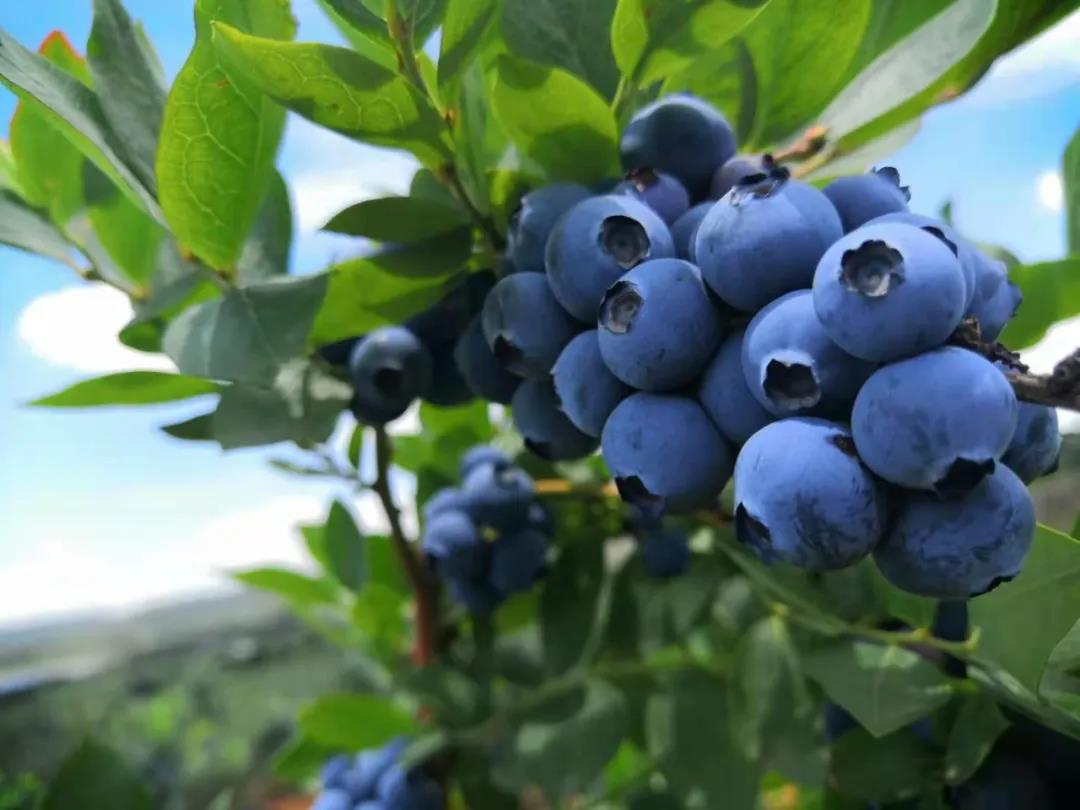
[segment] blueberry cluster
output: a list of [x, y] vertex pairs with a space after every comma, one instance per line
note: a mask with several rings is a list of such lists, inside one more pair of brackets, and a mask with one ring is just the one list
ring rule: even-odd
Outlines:
[[355, 756], [339, 756], [331, 760], [324, 766], [322, 774], [322, 790], [310, 810], [441, 810], [443, 805], [441, 788], [434, 780], [421, 770], [407, 771], [398, 761], [406, 746], [406, 740], [398, 738], [379, 749], [365, 751]]
[[446, 580], [453, 598], [474, 613], [489, 613], [511, 594], [530, 589], [546, 571], [548, 547], [553, 528], [549, 514], [535, 499], [533, 481], [523, 470], [513, 465], [507, 456], [494, 448], [482, 445], [468, 450], [461, 461], [462, 487], [441, 489], [425, 504], [422, 548], [433, 570]]
[[978, 325], [983, 341], [994, 341], [1021, 301], [1002, 264], [985, 255], [946, 224], [907, 211], [909, 192], [891, 167], [837, 180], [820, 190], [794, 178], [768, 156], [737, 156], [731, 127], [717, 110], [690, 95], [663, 98], [637, 113], [620, 141], [626, 180], [599, 194], [579, 185], [554, 184], [526, 194], [510, 225], [508, 255], [513, 268], [488, 292], [471, 345], [458, 356], [519, 378], [510, 399], [516, 426], [533, 453], [550, 460], [582, 458], [599, 446], [623, 498], [652, 516], [712, 507], [734, 471], [737, 535], [762, 557], [821, 571], [845, 567], [873, 553], [885, 576], [904, 590], [944, 598], [966, 598], [1016, 575], [1034, 532], [1033, 508], [1023, 483], [1052, 469], [1061, 442], [1053, 409], [1018, 403], [1002, 370], [974, 352], [947, 344], [965, 318]]

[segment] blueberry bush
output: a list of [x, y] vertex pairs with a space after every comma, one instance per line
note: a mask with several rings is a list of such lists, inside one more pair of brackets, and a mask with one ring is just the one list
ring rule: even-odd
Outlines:
[[[1080, 135], [1063, 155], [1069, 255], [1037, 266], [966, 238], [949, 222], [909, 212], [913, 190], [882, 160], [911, 136], [926, 110], [969, 89], [997, 59], [1074, 10], [1072, 0], [882, 2], [856, 0], [318, 0], [349, 47], [297, 42], [288, 0], [196, 0], [194, 49], [169, 87], [148, 39], [117, 0], [97, 0], [85, 56], [58, 32], [33, 51], [0, 31], [0, 81], [20, 99], [7, 142], [0, 142], [0, 242], [50, 257], [131, 297], [135, 317], [118, 336], [128, 347], [169, 357], [176, 373], [136, 371], [86, 380], [34, 403], [56, 409], [215, 398], [213, 409], [162, 429], [174, 438], [235, 448], [276, 445], [273, 463], [285, 473], [330, 479], [382, 506], [385, 527], [358, 525], [345, 495], [320, 524], [300, 527], [317, 573], [273, 568], [237, 572], [240, 582], [277, 594], [366, 673], [358, 691], [327, 695], [301, 713], [275, 767], [282, 778], [313, 788], [318, 810], [798, 808], [1066, 808], [1080, 803], [1080, 540], [1037, 523], [1026, 484], [1054, 470], [1062, 443], [1055, 408], [1080, 409], [1080, 352], [1064, 358], [1052, 375], [1031, 374], [1014, 353], [1080, 310]], [[287, 110], [356, 141], [410, 153], [419, 164], [408, 195], [357, 201], [323, 226], [356, 239], [355, 256], [327, 268], [288, 268], [292, 220], [287, 182], [274, 167]], [[44, 807], [144, 807], [145, 800], [99, 748], [82, 749], [43, 797]], [[386, 427], [412, 409], [419, 431]], [[109, 770], [90, 796], [73, 786]]]

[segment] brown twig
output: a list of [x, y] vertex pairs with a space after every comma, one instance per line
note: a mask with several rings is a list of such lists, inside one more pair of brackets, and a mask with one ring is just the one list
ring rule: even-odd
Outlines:
[[827, 144], [828, 129], [821, 125], [812, 125], [796, 141], [786, 148], [772, 152], [771, 156], [776, 163], [781, 164], [806, 160], [818, 154]]

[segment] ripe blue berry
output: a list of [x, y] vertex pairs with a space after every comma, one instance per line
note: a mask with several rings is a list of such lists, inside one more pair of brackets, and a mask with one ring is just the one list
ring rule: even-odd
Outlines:
[[505, 599], [505, 594], [498, 590], [488, 578], [472, 580], [452, 579], [448, 581], [449, 591], [452, 599], [466, 608], [470, 613], [481, 614], [488, 614], [495, 610]]
[[1000, 371], [980, 355], [955, 347], [945, 347], [882, 367], [869, 378], [857, 396], [852, 416], [852, 431], [861, 459], [878, 475], [894, 483], [913, 489], [929, 490], [945, 496], [958, 495], [970, 490], [995, 469], [996, 463], [1008, 447], [1017, 423], [1018, 404], [1012, 389]]
[[711, 181], [709, 196], [711, 199], [718, 200], [728, 193], [731, 189], [743, 182], [748, 177], [759, 174], [767, 174], [776, 166], [771, 156], [767, 155], [737, 155], [731, 158], [718, 168]]
[[474, 394], [488, 401], [504, 404], [508, 404], [521, 381], [520, 377], [503, 368], [488, 345], [484, 336], [480, 316], [476, 316], [465, 330], [455, 346], [454, 357], [459, 369], [467, 384]]
[[534, 528], [525, 528], [518, 531], [504, 534], [492, 544], [490, 578], [494, 587], [503, 593], [508, 594], [529, 590], [543, 574], [546, 568], [546, 558], [548, 546], [548, 538], [546, 534]]
[[861, 386], [874, 369], [872, 365], [850, 355], [830, 340], [821, 325], [814, 310], [811, 290], [800, 290], [781, 297], [760, 311], [748, 326], [742, 343], [742, 362], [746, 383], [751, 393], [765, 409], [776, 416], [812, 415], [845, 419]]
[[589, 330], [578, 335], [565, 347], [553, 369], [553, 383], [563, 412], [578, 429], [591, 436], [599, 438], [605, 421], [619, 402], [631, 393], [630, 387], [615, 377], [604, 363], [600, 350], [597, 330]]
[[351, 759], [346, 755], [341, 755], [331, 758], [323, 767], [320, 776], [320, 781], [323, 788], [328, 789], [342, 788], [344, 785], [344, 776], [349, 769], [352, 763]]
[[981, 338], [985, 342], [994, 342], [1021, 305], [1023, 297], [1018, 287], [1008, 279], [1007, 268], [1003, 262], [987, 257], [980, 251], [975, 251], [976, 262], [975, 283], [975, 292], [970, 306], [966, 314], [974, 317], [979, 321]]
[[584, 457], [596, 450], [597, 440], [581, 431], [562, 412], [553, 384], [548, 380], [527, 380], [520, 386], [513, 399], [512, 406], [513, 421], [527, 448], [536, 455], [546, 460], [571, 460]]
[[880, 539], [887, 519], [884, 498], [870, 472], [861, 465], [848, 429], [840, 424], [812, 418], [790, 418], [771, 423], [753, 435], [741, 449], [735, 467], [736, 533], [765, 562], [778, 560], [810, 570], [823, 571], [847, 567], [868, 555]]
[[1030, 483], [1039, 477], [1056, 470], [1062, 444], [1056, 409], [1050, 407], [1020, 401], [1017, 425], [1014, 435], [1001, 461], [1008, 466], [1026, 483]]
[[424, 503], [423, 512], [424, 521], [428, 522], [434, 519], [437, 515], [449, 511], [468, 511], [470, 501], [460, 489], [449, 487], [438, 490]]
[[883, 167], [864, 174], [839, 178], [826, 186], [823, 191], [832, 202], [840, 216], [845, 234], [877, 217], [890, 213], [907, 210], [910, 192], [906, 186], [902, 186], [898, 172], [893, 167]]
[[813, 282], [813, 305], [825, 331], [833, 341], [850, 354], [869, 361], [886, 362], [934, 348], [945, 342], [959, 324], [964, 310], [965, 287], [960, 263], [944, 242], [920, 228], [901, 223], [867, 224], [841, 238], [825, 253], [817, 267]]
[[664, 579], [681, 575], [688, 569], [691, 557], [688, 539], [685, 531], [674, 527], [659, 525], [648, 530], [640, 544], [640, 554], [645, 571], [651, 578]]
[[710, 200], [695, 205], [678, 218], [671, 227], [671, 233], [675, 249], [675, 255], [679, 258], [694, 262], [694, 242], [698, 227], [714, 203]]
[[576, 319], [592, 324], [605, 290], [628, 270], [649, 259], [674, 256], [674, 247], [669, 230], [657, 214], [643, 203], [629, 196], [614, 194], [589, 198], [572, 207], [557, 223], [548, 241], [546, 251], [546, 271], [555, 297]]
[[451, 407], [463, 404], [473, 399], [475, 395], [462, 374], [455, 359], [455, 342], [451, 341], [437, 345], [426, 344], [432, 360], [432, 374], [430, 383], [422, 394], [422, 399], [429, 403], [443, 407]]
[[640, 392], [632, 395], [617, 406], [606, 423], [602, 436], [603, 456], [624, 500], [641, 508], [645, 513], [656, 516], [666, 511], [677, 512], [712, 506], [731, 474], [733, 462], [731, 449], [698, 403], [688, 397]]
[[434, 569], [444, 576], [458, 578], [469, 578], [481, 576], [485, 561], [485, 546], [476, 525], [468, 514], [458, 511], [444, 511], [429, 521], [424, 528], [422, 547], [425, 554]]
[[645, 204], [658, 214], [665, 223], [670, 225], [689, 209], [690, 205], [689, 195], [680, 181], [670, 174], [655, 171], [649, 168], [634, 168], [629, 171], [625, 180], [616, 187], [615, 193], [628, 195]]
[[520, 273], [502, 278], [490, 292], [483, 307], [482, 324], [484, 335], [498, 363], [506, 369], [522, 376], [537, 378], [546, 377], [562, 349], [581, 328], [558, 303], [553, 295], [546, 276], [535, 273]]
[[440, 810], [442, 805], [440, 788], [430, 779], [420, 772], [408, 772], [399, 764], [395, 763], [383, 774], [378, 783], [376, 793], [383, 810]]
[[512, 461], [507, 454], [497, 448], [487, 445], [477, 445], [468, 449], [462, 457], [459, 466], [460, 474], [462, 478], [466, 477], [475, 469], [482, 465], [509, 465]]
[[749, 178], [753, 183], [738, 186], [712, 207], [698, 226], [693, 252], [706, 282], [723, 301], [741, 311], [753, 313], [786, 292], [810, 286], [817, 263], [826, 250], [841, 234], [839, 222], [826, 199], [818, 192], [792, 184], [781, 169], [767, 176], [756, 175]]
[[507, 463], [479, 464], [464, 479], [462, 490], [468, 501], [468, 511], [473, 520], [482, 525], [493, 527], [501, 531], [513, 530], [526, 524], [534, 491], [532, 479], [522, 470]]
[[317, 798], [310, 810], [352, 810], [353, 804], [350, 794], [343, 790], [335, 789], [324, 790]]
[[702, 375], [698, 391], [698, 399], [712, 420], [727, 439], [736, 445], [741, 445], [757, 431], [773, 420], [773, 416], [759, 403], [748, 388], [742, 364], [742, 347], [744, 331], [740, 330], [731, 334], [725, 339]]
[[679, 179], [695, 199], [702, 199], [707, 195], [713, 174], [735, 152], [735, 138], [732, 129], [721, 113], [711, 105], [690, 95], [680, 94], [663, 98], [645, 107], [635, 114], [623, 133], [620, 145], [622, 164], [627, 170], [647, 165], [670, 173]]
[[910, 492], [900, 505], [891, 528], [874, 553], [875, 560], [883, 575], [895, 586], [909, 592], [941, 599], [965, 599], [984, 593], [1016, 576], [1028, 551], [1035, 529], [1034, 507], [1022, 481], [1004, 465], [1000, 465], [963, 498], [942, 499], [933, 494]]
[[643, 264], [629, 271], [610, 287], [604, 296], [599, 313], [599, 348], [605, 363], [614, 375], [627, 384], [642, 390], [661, 391], [674, 389], [690, 382], [698, 376], [718, 346], [722, 333], [721, 319], [707, 292], [699, 271], [694, 265], [679, 259], [657, 259]]
[[345, 776], [345, 789], [356, 799], [374, 798], [379, 780], [392, 766], [406, 746], [406, 740], [397, 738], [381, 748], [364, 751], [357, 755], [352, 766]]
[[431, 357], [421, 342], [412, 332], [402, 327], [393, 326], [377, 329], [358, 341], [350, 357], [349, 367], [354, 389], [352, 409], [359, 420], [380, 425], [399, 417], [409, 406], [429, 386], [431, 378]]
[[582, 185], [566, 183], [554, 183], [529, 192], [522, 197], [518, 208], [511, 216], [507, 236], [507, 252], [518, 272], [544, 272], [546, 242], [558, 219], [574, 205], [590, 195], [590, 191]]

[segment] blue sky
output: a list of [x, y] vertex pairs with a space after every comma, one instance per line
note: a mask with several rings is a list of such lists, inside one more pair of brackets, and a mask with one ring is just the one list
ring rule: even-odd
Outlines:
[[[173, 441], [156, 428], [201, 410], [200, 402], [140, 409], [57, 411], [28, 409], [19, 404], [88, 376], [135, 366], [152, 367], [153, 361], [121, 348], [112, 336], [127, 317], [124, 302], [109, 291], [82, 284], [63, 267], [0, 247], [0, 505], [0, 624], [72, 610], [104, 607], [127, 609], [143, 602], [221, 583], [223, 569], [266, 561], [297, 562], [302, 558], [291, 525], [320, 515], [336, 488], [288, 478], [267, 468], [267, 449], [224, 454], [210, 447]], [[976, 238], [1006, 245], [1028, 261], [1058, 257], [1064, 249], [1058, 166], [1064, 146], [1080, 122], [1080, 14], [1074, 14], [1060, 27], [998, 64], [971, 94], [928, 115], [916, 137], [891, 160], [913, 190], [912, 208], [931, 214], [951, 198], [959, 228]], [[297, 269], [314, 269], [351, 249], [348, 242], [314, 233], [319, 223], [336, 210], [364, 196], [404, 190], [413, 165], [402, 155], [366, 148], [292, 118], [279, 162], [290, 182], [300, 232], [293, 259]], [[90, 0], [39, 0], [0, 4], [0, 26], [34, 47], [57, 26], [77, 44], [85, 42], [90, 23]], [[191, 3], [126, 0], [132, 14], [143, 21], [170, 74], [178, 70], [192, 41]], [[311, 0], [293, 0], [302, 39], [336, 41], [338, 37]], [[1044, 365], [1076, 343], [1074, 329], [1058, 333], [1033, 355]], [[0, 89], [0, 133], [14, 110], [14, 97]], [[356, 508], [367, 521], [378, 519], [368, 502]]]

